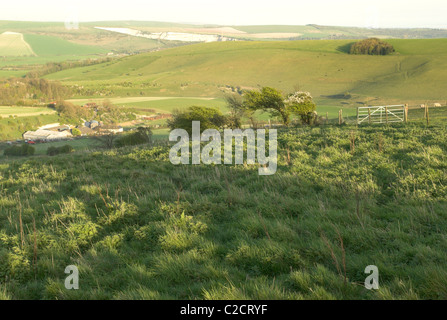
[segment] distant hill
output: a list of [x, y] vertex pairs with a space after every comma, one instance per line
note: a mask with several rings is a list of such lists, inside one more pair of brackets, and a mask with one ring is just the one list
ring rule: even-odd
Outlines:
[[311, 92], [316, 97], [336, 96], [348, 92], [361, 96], [394, 98], [403, 101], [410, 99], [446, 99], [445, 83], [447, 83], [447, 39], [424, 39], [422, 40], [387, 40], [395, 47], [397, 52], [389, 56], [354, 56], [344, 53], [353, 40], [331, 40], [259, 42], [228, 42], [191, 45], [157, 52], [127, 57], [110, 63], [68, 70], [48, 75], [48, 79], [60, 80], [67, 84], [84, 86], [94, 92], [115, 95], [204, 96], [216, 97], [233, 88], [255, 88], [261, 86], [273, 86], [288, 92], [297, 87]]

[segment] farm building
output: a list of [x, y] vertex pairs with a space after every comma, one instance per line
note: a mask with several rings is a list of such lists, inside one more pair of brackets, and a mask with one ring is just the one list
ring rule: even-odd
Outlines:
[[60, 123], [51, 123], [53, 124], [49, 124], [39, 127], [39, 130], [45, 130], [56, 127], [60, 126]]
[[32, 131], [28, 131], [23, 134], [23, 138], [26, 140], [34, 140], [32, 141], [39, 140], [46, 141], [59, 140], [66, 139], [72, 137], [72, 134], [68, 131], [56, 131], [46, 130], [38, 129], [40, 130]]
[[144, 120], [154, 121], [156, 120], [172, 118], [172, 114], [159, 114], [155, 115], [143, 117]]
[[123, 131], [123, 127], [114, 125], [104, 125], [102, 126], [96, 127], [95, 129], [99, 134], [118, 133], [122, 133]]
[[62, 132], [60, 131], [70, 130], [70, 126], [66, 125], [62, 125], [62, 126], [51, 127], [46, 129], [46, 130], [53, 131], [57, 131]]
[[82, 126], [78, 126], [77, 129], [81, 132], [81, 136], [86, 136], [95, 134], [95, 131], [91, 129], [88, 127]]
[[98, 105], [96, 103], [92, 102], [93, 103], [87, 103], [82, 107], [89, 109], [97, 109], [98, 107]]
[[103, 124], [101, 123], [103, 122], [99, 122], [95, 120], [91, 120], [91, 121], [86, 122], [85, 121], [84, 126], [89, 128], [92, 129], [93, 129]]

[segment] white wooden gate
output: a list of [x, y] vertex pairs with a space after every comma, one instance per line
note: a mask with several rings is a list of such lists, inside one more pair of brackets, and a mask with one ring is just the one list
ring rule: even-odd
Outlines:
[[368, 124], [377, 123], [383, 124], [384, 123], [402, 122], [406, 122], [407, 116], [407, 110], [408, 110], [406, 105], [392, 105], [388, 106], [381, 106], [359, 107], [357, 109], [357, 124], [368, 123]]

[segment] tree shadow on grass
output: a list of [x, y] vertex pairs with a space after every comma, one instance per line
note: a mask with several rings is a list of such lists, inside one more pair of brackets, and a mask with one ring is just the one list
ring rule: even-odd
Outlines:
[[337, 47], [337, 51], [343, 53], [349, 54], [350, 52], [351, 46], [356, 42], [352, 42], [345, 44], [341, 46]]

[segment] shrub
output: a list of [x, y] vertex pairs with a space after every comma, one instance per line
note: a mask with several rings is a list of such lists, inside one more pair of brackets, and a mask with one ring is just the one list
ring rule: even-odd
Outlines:
[[355, 43], [351, 46], [350, 50], [350, 54], [358, 54], [379, 55], [387, 55], [395, 52], [394, 47], [390, 44], [382, 40], [375, 38], [369, 38], [371, 39], [366, 39]]
[[63, 145], [65, 146], [57, 147], [52, 146], [47, 149], [47, 155], [54, 156], [54, 155], [71, 153], [72, 151], [73, 153], [74, 149], [72, 146], [68, 145]]
[[81, 136], [81, 134], [82, 134], [80, 130], [76, 128], [73, 128], [72, 131], [72, 135], [75, 136]]
[[4, 155], [7, 156], [30, 156], [34, 154], [35, 152], [35, 148], [27, 144], [24, 144], [20, 146], [15, 145], [4, 150]]
[[120, 147], [137, 145], [141, 144], [150, 143], [152, 142], [152, 132], [150, 128], [143, 127], [139, 127], [136, 132], [129, 134], [123, 136], [116, 140], [115, 145], [116, 147]]
[[313, 101], [313, 99], [309, 92], [303, 92], [299, 91], [289, 95], [285, 101], [287, 108], [292, 112], [300, 116], [301, 122], [304, 124], [313, 124], [317, 116], [316, 113], [316, 105]]
[[168, 119], [168, 125], [171, 130], [178, 129], [185, 129], [190, 135], [192, 132], [192, 121], [200, 121], [200, 128], [201, 132], [202, 132], [208, 129], [221, 129], [226, 125], [228, 121], [227, 117], [222, 114], [218, 109], [203, 107], [196, 106], [192, 106], [185, 111], [174, 111], [172, 119]]

